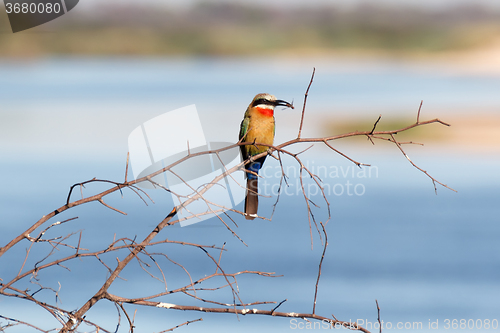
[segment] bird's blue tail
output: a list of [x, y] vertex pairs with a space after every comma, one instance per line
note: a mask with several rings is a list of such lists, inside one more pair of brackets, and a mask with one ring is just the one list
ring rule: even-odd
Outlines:
[[[247, 170], [257, 173], [258, 173], [261, 168], [263, 164], [265, 159], [268, 156], [265, 156], [255, 161], [250, 163], [247, 167]], [[254, 174], [250, 173], [246, 173], [248, 179], [257, 179], [258, 177]]]

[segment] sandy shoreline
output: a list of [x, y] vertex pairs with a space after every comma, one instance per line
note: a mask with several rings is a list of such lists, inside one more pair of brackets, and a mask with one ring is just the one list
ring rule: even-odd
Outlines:
[[[421, 143], [428, 147], [432, 147], [439, 150], [457, 153], [464, 153], [469, 155], [486, 154], [500, 154], [500, 110], [488, 112], [480, 110], [470, 110], [468, 113], [462, 110], [458, 113], [443, 110], [438, 118], [451, 126], [446, 126], [438, 124], [431, 124], [423, 126], [404, 132], [399, 133], [398, 138], [399, 141], [409, 141]], [[354, 118], [341, 118], [331, 122], [331, 125], [325, 128], [325, 121], [315, 124], [321, 134], [327, 136], [333, 134], [348, 133], [360, 128], [367, 128], [372, 125], [359, 122], [364, 119]], [[392, 130], [412, 124], [414, 119], [403, 120], [396, 118], [387, 117], [385, 121], [398, 120], [403, 124], [390, 126], [390, 128], [380, 128], [380, 130]], [[345, 144], [354, 144], [359, 147], [359, 141], [353, 140], [344, 140]], [[424, 116], [421, 120], [426, 121], [432, 119]]]
[[483, 75], [500, 75], [500, 39], [499, 39], [488, 46], [483, 47], [472, 50], [460, 52], [453, 52], [445, 53], [441, 55], [437, 55], [433, 62], [440, 64], [443, 68], [448, 69], [456, 73]]
[[492, 153], [496, 154], [500, 153], [500, 109], [498, 114], [484, 114], [478, 113], [467, 115], [449, 115], [446, 120], [452, 125], [448, 128], [442, 130], [444, 135], [439, 142], [453, 149], [462, 150], [468, 153]]

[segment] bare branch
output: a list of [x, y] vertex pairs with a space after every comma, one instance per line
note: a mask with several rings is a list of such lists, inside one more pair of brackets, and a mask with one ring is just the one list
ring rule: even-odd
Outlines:
[[371, 333], [368, 330], [360, 326], [355, 322], [340, 321], [321, 316], [315, 314], [288, 312], [279, 312], [271, 310], [251, 309], [237, 309], [230, 307], [214, 308], [185, 305], [180, 305], [168, 303], [144, 301], [133, 302], [137, 305], [152, 306], [159, 308], [172, 309], [186, 311], [198, 311], [208, 313], [230, 313], [244, 315], [265, 315], [277, 317], [311, 319], [327, 322], [329, 322], [332, 327], [341, 326], [348, 329], [355, 330], [367, 333]]
[[[86, 318], [87, 313], [98, 301], [105, 300], [114, 303], [118, 313], [117, 331], [120, 327], [122, 311], [127, 319], [130, 332], [134, 331], [135, 312], [131, 318], [124, 304], [129, 304], [187, 311], [200, 311], [210, 313], [229, 313], [239, 315], [253, 314], [327, 321], [334, 327], [340, 326], [364, 332], [368, 331], [354, 323], [328, 318], [316, 314], [316, 306], [319, 295], [319, 283], [328, 244], [326, 225], [331, 218], [330, 204], [323, 187], [323, 180], [305, 166], [300, 157], [302, 153], [312, 148], [315, 143], [323, 144], [359, 167], [371, 165], [356, 161], [334, 147], [333, 141], [358, 136], [366, 136], [370, 141], [381, 140], [395, 144], [411, 164], [430, 178], [437, 192], [436, 183], [451, 190], [456, 191], [438, 181], [414, 163], [402, 148], [402, 144], [420, 144], [412, 142], [397, 142], [395, 134], [433, 123], [450, 126], [438, 118], [420, 122], [421, 102], [417, 113], [416, 122], [405, 127], [386, 131], [376, 131], [382, 115], [378, 117], [370, 131], [352, 132], [331, 136], [301, 138], [308, 94], [316, 72], [314, 68], [306, 90], [297, 138], [277, 145], [272, 145], [255, 142], [239, 142], [222, 148], [193, 153], [187, 140], [187, 155], [165, 167], [141, 178], [128, 181], [129, 152], [127, 158], [123, 183], [94, 178], [71, 186], [64, 205], [44, 216], [0, 250], [0, 257], [15, 245], [23, 240], [31, 241], [17, 276], [4, 283], [0, 277], [0, 295], [18, 298], [35, 304], [45, 310], [61, 324], [60, 332], [74, 332], [82, 323], [90, 325], [98, 332], [109, 332]], [[299, 176], [302, 194], [307, 209], [312, 249], [313, 243], [313, 224], [316, 229], [323, 247], [318, 266], [313, 303], [312, 313], [278, 312], [277, 310], [287, 299], [280, 302], [272, 310], [252, 309], [248, 307], [276, 304], [276, 301], [259, 301], [245, 302], [241, 299], [238, 283], [239, 276], [251, 274], [266, 277], [279, 277], [275, 273], [247, 270], [232, 272], [221, 264], [223, 251], [226, 251], [226, 243], [219, 247], [166, 239], [155, 241], [159, 233], [165, 228], [185, 220], [214, 214], [233, 235], [246, 245], [240, 237], [226, 222], [229, 218], [237, 228], [237, 223], [227, 212], [245, 215], [241, 211], [212, 202], [204, 194], [214, 186], [224, 186], [218, 183], [226, 177], [234, 178], [231, 174], [254, 160], [269, 154], [280, 162], [281, 174], [277, 198], [270, 218], [259, 217], [266, 220], [271, 220], [278, 202], [283, 184], [288, 185], [282, 158], [288, 154], [300, 168]], [[29, 236], [55, 216], [73, 207], [96, 201], [108, 208], [125, 215], [126, 213], [104, 202], [106, 196], [117, 191], [124, 195], [123, 189], [129, 189], [148, 205], [146, 197], [154, 203], [146, 191], [137, 186], [142, 182], [147, 182], [176, 196], [179, 202], [155, 227], [141, 242], [137, 241], [136, 237], [116, 239], [116, 233], [111, 244], [93, 251], [82, 248], [82, 231], [75, 237], [76, 232], [54, 236], [49, 239], [43, 238], [48, 230], [76, 218], [50, 224], [35, 237]], [[95, 257], [109, 274], [104, 283], [90, 294], [88, 300], [75, 311], [61, 309], [59, 295], [61, 286], [42, 283], [40, 271], [55, 266], [69, 270], [70, 265], [65, 262], [78, 258], [82, 260], [86, 257]], [[163, 287], [149, 295], [135, 298], [126, 298], [110, 294], [108, 290], [117, 278], [124, 279], [120, 274], [135, 259], [147, 275], [163, 283]], [[194, 188], [171, 169], [192, 158], [203, 155], [215, 155], [223, 165], [223, 172], [211, 181]], [[174, 244], [196, 247], [204, 251], [203, 259], [213, 262], [215, 270], [199, 277], [192, 277], [185, 262], [173, 260], [165, 251], [161, 244]], [[228, 169], [221, 160], [220, 153], [243, 145], [266, 146], [267, 150]], [[191, 195], [181, 195], [152, 180], [155, 176], [170, 171], [192, 190]], [[182, 286], [168, 291], [167, 282], [170, 273], [164, 266], [174, 264], [186, 273]], [[320, 189], [328, 212], [327, 221], [320, 221], [316, 213], [320, 203], [306, 190], [306, 185], [312, 185]], [[161, 302], [166, 296], [177, 293], [176, 297], [182, 297], [193, 302], [203, 302], [219, 307], [203, 307], [192, 305], [179, 305]], [[84, 196], [85, 184], [106, 183], [110, 188], [97, 194]], [[38, 250], [41, 243], [49, 244], [36, 262], [33, 268], [23, 272], [31, 254]], [[207, 292], [230, 291], [232, 300], [222, 301], [218, 298], [206, 297]], [[55, 306], [38, 300], [43, 291], [50, 291], [56, 296]], [[191, 211], [189, 205], [197, 200], [203, 200], [207, 207], [205, 212]], [[33, 291], [17, 289], [15, 283], [24, 279], [36, 286]], [[114, 251], [122, 255], [116, 255], [116, 266], [105, 264], [106, 254]], [[70, 202], [73, 190], [79, 187], [81, 194], [81, 199]], [[304, 142], [310, 144], [306, 149], [296, 152], [293, 147]], [[183, 209], [192, 215], [175, 220], [175, 216]], [[199, 318], [176, 326], [163, 332], [170, 331], [203, 319]], [[69, 251], [70, 255], [55, 256], [63, 250]], [[377, 299], [378, 322], [381, 327], [380, 310]], [[26, 323], [12, 321], [12, 325], [26, 325]], [[159, 251], [153, 252], [152, 246], [163, 248]], [[210, 281], [206, 287], [199, 287], [204, 281]], [[172, 275], [180, 271], [174, 267]], [[313, 179], [309, 183], [304, 177]], [[150, 260], [156, 265], [157, 272]]]

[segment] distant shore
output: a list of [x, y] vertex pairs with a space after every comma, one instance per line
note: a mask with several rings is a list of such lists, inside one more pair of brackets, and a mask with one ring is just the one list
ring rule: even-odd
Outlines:
[[256, 5], [232, 3], [202, 3], [184, 10], [172, 10], [141, 5], [111, 5], [103, 2], [99, 7], [87, 12], [83, 5], [68, 15], [28, 30], [12, 34], [7, 16], [0, 14], [0, 58], [33, 59], [44, 57], [255, 57], [266, 56], [347, 58], [380, 61], [392, 60], [437, 65], [444, 68], [454, 66], [461, 70], [482, 73], [500, 73], [500, 12], [476, 5], [455, 5], [439, 11], [414, 7], [361, 4], [348, 10], [338, 8], [332, 5], [297, 7], [277, 7], [270, 4], [264, 8]]

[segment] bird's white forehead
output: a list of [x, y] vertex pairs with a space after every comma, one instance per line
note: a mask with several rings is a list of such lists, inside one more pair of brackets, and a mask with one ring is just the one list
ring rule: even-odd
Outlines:
[[273, 95], [266, 93], [259, 93], [261, 94], [257, 94], [254, 98], [254, 101], [258, 99], [265, 99], [271, 101], [276, 101], [276, 97]]

